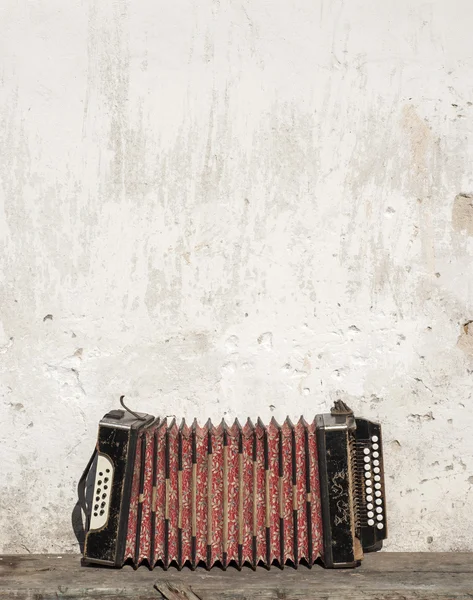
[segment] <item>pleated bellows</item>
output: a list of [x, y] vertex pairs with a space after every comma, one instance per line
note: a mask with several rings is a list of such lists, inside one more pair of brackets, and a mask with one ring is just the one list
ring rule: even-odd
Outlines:
[[282, 567], [289, 561], [296, 566], [302, 560], [311, 565], [320, 556], [322, 549], [322, 522], [320, 500], [315, 423], [308, 424], [301, 418], [295, 426], [287, 419], [281, 427], [273, 419], [267, 427], [259, 419], [254, 426], [249, 419], [242, 428], [236, 420], [231, 427], [223, 421], [217, 428], [209, 421], [202, 427], [195, 421], [189, 428], [184, 420], [178, 428], [176, 422], [158, 421], [142, 432], [136, 450], [125, 554], [125, 560], [130, 560], [137, 566], [145, 560], [151, 568], [159, 561], [166, 568], [173, 562], [180, 568], [186, 563], [195, 568], [200, 562], [209, 568], [217, 561], [225, 567], [233, 561], [239, 567], [246, 563], [254, 567], [258, 564], [269, 566], [275, 562]]

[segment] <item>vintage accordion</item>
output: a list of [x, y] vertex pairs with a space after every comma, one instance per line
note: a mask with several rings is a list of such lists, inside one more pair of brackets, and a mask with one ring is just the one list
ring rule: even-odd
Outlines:
[[325, 567], [350, 567], [358, 565], [365, 552], [380, 549], [387, 533], [381, 431], [380, 424], [356, 417], [344, 403], [337, 401], [330, 414], [317, 415], [309, 424], [301, 418], [295, 426], [287, 419], [281, 427], [273, 419], [267, 427], [262, 422], [213, 426], [210, 421], [202, 428], [195, 421], [190, 427], [128, 410], [112, 410], [100, 422], [96, 450], [81, 481], [95, 470], [95, 482], [84, 505], [89, 516], [84, 549], [84, 562], [120, 566], [127, 562], [137, 567], [143, 563], [152, 568], [158, 564], [166, 568], [171, 564], [194, 568], [200, 564], [209, 568], [217, 563], [224, 568], [231, 564], [240, 568], [245, 564], [257, 566], [312, 564], [319, 558]]

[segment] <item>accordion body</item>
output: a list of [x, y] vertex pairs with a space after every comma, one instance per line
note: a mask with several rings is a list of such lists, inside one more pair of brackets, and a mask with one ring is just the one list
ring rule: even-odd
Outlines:
[[358, 566], [365, 552], [380, 550], [387, 533], [381, 431], [379, 423], [356, 418], [347, 406], [338, 401], [330, 414], [319, 415], [309, 424], [301, 418], [294, 426], [287, 418], [281, 427], [273, 419], [267, 427], [262, 422], [213, 426], [210, 421], [202, 428], [196, 421], [190, 426], [153, 418], [149, 415], [122, 410], [111, 411], [100, 421], [95, 459], [87, 468], [92, 480], [95, 465], [94, 483], [86, 503], [88, 521], [84, 549], [84, 562], [120, 567], [125, 564], [169, 567], [226, 566], [289, 565], [311, 565], [319, 559], [326, 568]]

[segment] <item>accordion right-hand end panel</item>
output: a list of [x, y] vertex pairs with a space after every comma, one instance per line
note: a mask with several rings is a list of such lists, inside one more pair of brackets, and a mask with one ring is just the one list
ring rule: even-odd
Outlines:
[[355, 504], [356, 498], [354, 464], [352, 459], [350, 439], [355, 429], [355, 421], [352, 415], [339, 415], [325, 414], [316, 416], [316, 427], [322, 514], [323, 524], [323, 561], [325, 566], [329, 568], [340, 568], [357, 566], [362, 557], [360, 540], [356, 536], [357, 528]]

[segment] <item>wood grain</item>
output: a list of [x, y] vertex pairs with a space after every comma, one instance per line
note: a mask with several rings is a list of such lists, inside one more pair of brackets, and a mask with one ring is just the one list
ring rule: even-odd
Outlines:
[[160, 593], [163, 600], [201, 600], [192, 590], [189, 586], [182, 584], [171, 582], [157, 582], [154, 587]]
[[135, 572], [130, 566], [119, 570], [96, 567], [82, 567], [78, 555], [20, 555], [0, 557], [0, 600], [50, 600], [54, 599], [93, 600], [146, 600], [159, 599], [165, 589], [173, 590], [177, 593], [191, 593], [202, 600], [271, 600], [275, 599], [300, 600], [473, 600], [473, 554], [463, 553], [439, 554], [381, 553], [366, 555], [361, 568], [346, 570], [326, 570], [316, 565], [310, 570], [302, 566], [297, 570], [286, 568], [283, 572], [274, 567], [269, 571], [259, 567], [255, 572], [245, 567], [241, 573], [230, 567], [225, 573], [216, 567], [209, 572], [198, 568], [194, 573], [185, 567], [180, 573], [173, 566], [166, 572], [157, 568], [153, 572], [142, 566]]

